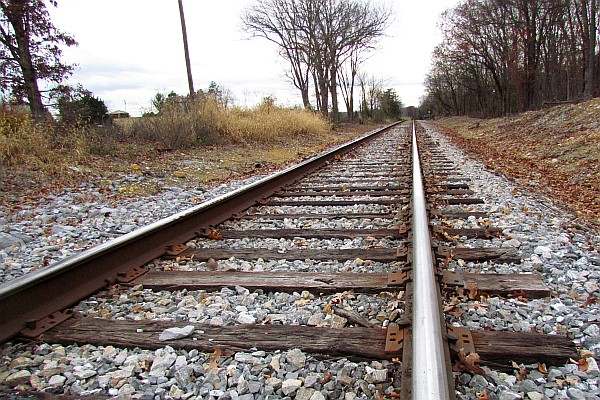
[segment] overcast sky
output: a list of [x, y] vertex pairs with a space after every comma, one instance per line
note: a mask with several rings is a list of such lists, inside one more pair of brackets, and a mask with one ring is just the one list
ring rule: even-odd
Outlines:
[[[109, 110], [124, 109], [135, 116], [151, 108], [150, 100], [158, 91], [186, 94], [188, 89], [177, 0], [59, 0], [57, 8], [50, 7], [51, 17], [56, 27], [71, 34], [80, 45], [65, 50], [65, 61], [78, 64], [70, 83], [79, 83], [105, 101]], [[251, 38], [242, 30], [240, 17], [244, 9], [257, 0], [183, 0], [195, 89], [206, 89], [212, 80], [229, 90], [238, 106], [252, 106], [265, 96], [275, 97], [278, 104], [292, 106], [301, 104], [299, 93], [284, 76], [285, 65], [279, 57], [273, 44], [262, 38]], [[423, 93], [423, 79], [429, 68], [431, 51], [441, 38], [436, 22], [443, 11], [457, 4], [459, 0], [377, 0], [391, 3], [395, 11], [394, 21], [363, 68], [364, 72], [386, 80], [385, 88], [394, 88], [405, 105], [417, 105]]]

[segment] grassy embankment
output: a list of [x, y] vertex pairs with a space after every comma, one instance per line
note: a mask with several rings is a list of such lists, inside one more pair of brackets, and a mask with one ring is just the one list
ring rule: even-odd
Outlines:
[[485, 162], [487, 166], [522, 183], [547, 192], [551, 197], [566, 205], [583, 218], [600, 225], [600, 98], [578, 104], [563, 105], [510, 117], [484, 120], [462, 117], [448, 118], [434, 122], [439, 126], [472, 155]]
[[[226, 108], [211, 98], [198, 101], [184, 109], [180, 106], [173, 106], [156, 116], [115, 121], [112, 125], [101, 127], [63, 126], [59, 124], [34, 125], [26, 113], [0, 110], [0, 204], [12, 206], [28, 196], [37, 197], [45, 192], [91, 180], [107, 182], [125, 174], [144, 174], [162, 177], [180, 183], [199, 184], [210, 181], [218, 181], [249, 173], [256, 169], [264, 172], [268, 169], [303, 157], [352, 138], [356, 132], [343, 133], [332, 131], [330, 124], [317, 114], [303, 110], [281, 108], [271, 104], [264, 104], [252, 109]], [[160, 187], [129, 187], [121, 185], [122, 195], [141, 195], [158, 191]]]

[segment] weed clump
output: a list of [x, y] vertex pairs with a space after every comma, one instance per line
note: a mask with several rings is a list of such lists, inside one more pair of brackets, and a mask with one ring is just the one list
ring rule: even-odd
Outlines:
[[183, 102], [171, 102], [162, 107], [159, 114], [135, 120], [127, 129], [129, 135], [137, 140], [155, 142], [164, 148], [184, 148], [210, 144], [257, 144], [274, 143], [304, 136], [315, 137], [329, 132], [329, 124], [320, 116], [307, 110], [280, 108], [268, 100], [253, 109], [244, 109], [225, 105], [213, 96], [207, 95]]
[[62, 126], [50, 121], [46, 123], [35, 124], [27, 111], [1, 109], [0, 114], [0, 165], [4, 166], [38, 168], [56, 171], [63, 167], [65, 160], [79, 162], [88, 155], [87, 141], [87, 135], [83, 127], [75, 126]]

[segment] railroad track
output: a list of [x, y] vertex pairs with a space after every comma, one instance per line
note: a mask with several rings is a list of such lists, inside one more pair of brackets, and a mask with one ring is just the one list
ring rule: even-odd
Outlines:
[[[447, 221], [486, 217], [468, 206], [483, 202], [471, 196], [468, 180], [455, 173], [455, 168], [424, 131], [417, 137], [413, 124], [394, 125], [294, 167], [44, 269], [0, 286], [0, 340], [29, 340], [57, 345], [88, 345], [103, 349], [124, 349], [147, 349], [142, 361], [130, 368], [122, 362], [107, 369], [114, 379], [100, 382], [89, 367], [76, 370], [86, 384], [75, 394], [122, 394], [149, 393], [127, 383], [137, 377], [157, 387], [156, 396], [218, 398], [233, 390], [249, 399], [261, 396], [325, 396], [342, 399], [347, 393], [366, 398], [456, 399], [453, 368], [475, 374], [481, 366], [510, 370], [512, 362], [560, 364], [577, 357], [573, 343], [564, 337], [505, 331], [473, 331], [459, 326], [442, 312], [455, 310], [459, 302], [494, 296], [546, 297], [551, 294], [539, 275], [456, 273], [447, 268], [454, 262], [520, 263], [515, 249], [492, 246], [487, 242], [502, 235], [501, 230], [492, 226], [453, 229]], [[321, 360], [306, 377], [295, 372], [305, 366], [307, 353]], [[353, 360], [333, 376], [338, 360]], [[39, 384], [59, 393], [67, 379], [61, 385]], [[258, 376], [247, 371], [258, 365], [262, 367]], [[470, 238], [482, 246], [460, 245]], [[225, 372], [225, 386], [218, 374], [213, 371]], [[191, 366], [205, 363], [199, 370]]]

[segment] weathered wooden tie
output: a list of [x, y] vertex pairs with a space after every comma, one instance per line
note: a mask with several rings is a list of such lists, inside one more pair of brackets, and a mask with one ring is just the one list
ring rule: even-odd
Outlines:
[[390, 262], [406, 260], [406, 250], [402, 248], [396, 249], [382, 249], [378, 248], [368, 249], [309, 249], [287, 250], [283, 251], [266, 249], [237, 249], [215, 248], [189, 248], [179, 252], [164, 255], [165, 258], [183, 258], [201, 261], [205, 261], [211, 258], [215, 260], [224, 260], [233, 257], [237, 259], [250, 260], [255, 260], [259, 258], [271, 260], [303, 260], [307, 259], [318, 260], [353, 260], [358, 259], [385, 262]]
[[521, 263], [521, 258], [517, 256], [516, 250], [513, 248], [497, 248], [493, 247], [487, 248], [469, 248], [451, 247], [439, 246], [434, 248], [436, 256], [439, 258], [448, 258], [454, 260], [461, 259], [465, 261], [494, 261], [498, 263]]
[[198, 234], [198, 238], [211, 238], [211, 236], [216, 235], [223, 239], [258, 238], [315, 238], [319, 239], [336, 238], [346, 238], [350, 239], [358, 237], [363, 237], [382, 238], [386, 237], [393, 238], [406, 238], [406, 231], [401, 232], [399, 229], [351, 229], [347, 230], [331, 229], [259, 229], [255, 230], [209, 230]]
[[[327, 293], [334, 293], [352, 290], [358, 293], [374, 293], [385, 291], [403, 290], [409, 275], [402, 271], [394, 273], [349, 273], [269, 272], [261, 271], [251, 272], [229, 271], [150, 271], [133, 281], [134, 284], [141, 284], [146, 288], [154, 290], [196, 290], [217, 291], [224, 287], [242, 286], [252, 291], [260, 289], [275, 292], [299, 292], [305, 290], [316, 294]], [[447, 290], [462, 289], [466, 291], [475, 291], [479, 294], [506, 296], [520, 295], [529, 298], [540, 298], [550, 296], [550, 291], [539, 274], [501, 274], [453, 273], [446, 270], [442, 276], [442, 283]]]
[[[77, 343], [87, 343], [98, 346], [110, 345], [127, 348], [157, 349], [168, 345], [174, 348], [212, 352], [220, 348], [223, 355], [254, 349], [270, 351], [298, 348], [306, 352], [319, 355], [353, 357], [372, 359], [389, 359], [401, 357], [402, 351], [402, 338], [397, 339], [398, 345], [395, 351], [386, 351], [386, 343], [387, 329], [358, 327], [337, 328], [290, 325], [254, 325], [218, 326], [166, 321], [136, 321], [110, 320], [95, 318], [71, 318], [43, 334], [39, 339], [47, 342], [67, 345]], [[482, 365], [491, 365], [497, 368], [511, 368], [511, 362], [524, 363], [533, 363], [540, 362], [549, 365], [560, 365], [577, 356], [576, 348], [570, 340], [561, 336], [529, 333], [494, 331], [470, 331], [474, 351], [480, 356]], [[190, 336], [182, 339], [163, 341], [159, 340], [160, 335], [166, 328], [181, 327], [192, 324], [196, 329]]]

